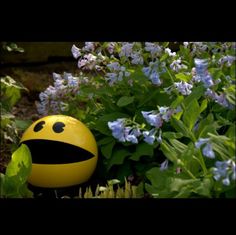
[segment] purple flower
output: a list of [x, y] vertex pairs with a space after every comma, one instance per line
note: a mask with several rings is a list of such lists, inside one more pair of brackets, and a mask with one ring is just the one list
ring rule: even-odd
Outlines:
[[229, 67], [231, 66], [236, 59], [236, 57], [234, 56], [226, 55], [228, 56], [224, 56], [220, 58], [218, 62], [220, 65], [224, 65], [226, 62], [226, 66]]
[[212, 148], [212, 145], [209, 138], [201, 138], [195, 143], [195, 147], [199, 149], [203, 144], [204, 146], [202, 150], [202, 153], [205, 157], [213, 159], [215, 158], [215, 154]]
[[168, 159], [165, 160], [165, 161], [161, 163], [160, 170], [162, 171], [167, 169], [168, 167]]
[[155, 56], [159, 55], [162, 50], [162, 48], [156, 43], [145, 42], [145, 50], [151, 53], [152, 58], [157, 57]]
[[108, 126], [112, 131], [112, 135], [117, 139], [122, 142], [125, 142], [124, 132], [125, 130], [125, 119], [121, 118], [122, 119], [117, 119], [117, 120], [112, 122], [108, 122]]
[[109, 43], [108, 44], [107, 49], [110, 54], [113, 54], [116, 44], [115, 42], [111, 42]]
[[195, 67], [196, 75], [193, 76], [193, 81], [196, 82], [203, 82], [203, 83], [206, 88], [210, 87], [214, 85], [214, 83], [211, 76], [207, 70], [208, 64], [207, 60], [205, 59], [201, 59], [195, 58], [194, 63], [195, 61]]
[[85, 45], [82, 50], [85, 51], [89, 52], [93, 52], [95, 49], [95, 42], [85, 42]]
[[73, 45], [71, 49], [72, 54], [75, 59], [76, 59], [81, 56], [81, 49], [80, 49], [74, 45]]
[[157, 130], [156, 129], [152, 129], [149, 131], [145, 131], [143, 132], [144, 140], [145, 142], [151, 145], [153, 144], [156, 138], [155, 133], [156, 135]]
[[147, 112], [143, 111], [141, 112], [143, 116], [150, 125], [156, 127], [156, 128], [160, 128], [162, 126], [163, 122], [163, 121], [160, 114], [155, 112], [156, 111], [149, 111]]
[[186, 82], [180, 81], [182, 82], [175, 82], [174, 84], [175, 86], [182, 95], [187, 95], [191, 94], [192, 91], [191, 90], [193, 86], [190, 84]]
[[215, 158], [215, 154], [212, 148], [212, 145], [209, 143], [208, 142], [202, 150], [203, 155], [206, 157], [213, 159]]
[[141, 54], [141, 51], [137, 52], [135, 52], [131, 54], [132, 61], [130, 62], [133, 64], [138, 64], [142, 65], [143, 63], [143, 58]]
[[200, 138], [195, 144], [195, 146], [196, 148], [200, 148], [203, 144], [208, 143], [210, 139], [208, 138]]
[[227, 186], [231, 184], [230, 180], [235, 180], [236, 168], [235, 162], [233, 160], [229, 159], [230, 160], [222, 161], [216, 161], [215, 166], [212, 170], [213, 172], [213, 177], [216, 181], [220, 181], [225, 185]]
[[132, 50], [134, 43], [130, 43], [127, 42], [123, 43], [123, 44], [121, 48], [121, 50], [119, 54], [120, 57], [127, 57], [127, 58], [131, 56]]

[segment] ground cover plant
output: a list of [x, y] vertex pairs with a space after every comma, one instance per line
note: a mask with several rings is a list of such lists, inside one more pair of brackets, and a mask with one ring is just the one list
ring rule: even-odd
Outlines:
[[122, 185], [127, 185], [127, 181], [134, 185], [138, 195], [159, 198], [194, 198], [198, 197], [215, 198], [221, 197], [226, 198], [235, 197], [235, 181], [236, 177], [235, 154], [235, 56], [236, 42], [185, 42], [181, 43], [157, 42], [85, 42], [83, 46], [72, 45], [71, 52], [78, 66], [78, 73], [73, 74], [68, 71], [61, 74], [53, 73], [53, 84], [39, 94], [39, 101], [36, 103], [39, 115], [63, 114], [75, 117], [85, 123], [94, 134], [99, 148], [99, 160], [96, 177], [105, 181], [115, 179]]

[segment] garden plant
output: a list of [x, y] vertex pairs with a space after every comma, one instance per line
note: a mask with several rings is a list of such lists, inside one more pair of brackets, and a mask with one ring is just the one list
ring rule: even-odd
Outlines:
[[[74, 117], [86, 124], [94, 134], [99, 150], [99, 161], [96, 176], [105, 182], [116, 179], [119, 183], [127, 188], [127, 182], [135, 187], [135, 191], [132, 195], [143, 197], [147, 195], [156, 198], [230, 198], [235, 197], [236, 184], [235, 145], [236, 138], [235, 127], [235, 85], [236, 81], [235, 70], [235, 58], [236, 42], [180, 42], [176, 43], [162, 42], [85, 42], [83, 46], [72, 45], [71, 52], [78, 66], [78, 74], [73, 74], [67, 71], [62, 74], [52, 73], [53, 84], [39, 94], [39, 100], [36, 104], [40, 115], [62, 114]], [[90, 196], [98, 198], [99, 186], [94, 195], [89, 188], [84, 197]], [[126, 195], [118, 186], [118, 194], [112, 191], [110, 195]]]

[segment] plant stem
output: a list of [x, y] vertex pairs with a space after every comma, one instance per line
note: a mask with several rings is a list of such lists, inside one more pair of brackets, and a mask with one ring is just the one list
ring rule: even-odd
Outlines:
[[169, 70], [166, 65], [165, 67], [167, 71], [169, 76], [170, 76], [172, 83], [174, 83], [174, 79]]
[[205, 164], [204, 159], [202, 155], [200, 150], [198, 150], [198, 154], [199, 158], [198, 157], [199, 161], [199, 162], [203, 170], [205, 176], [206, 174], [207, 176], [207, 169]]

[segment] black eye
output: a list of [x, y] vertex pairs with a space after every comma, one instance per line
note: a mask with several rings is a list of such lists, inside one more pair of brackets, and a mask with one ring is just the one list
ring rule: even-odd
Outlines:
[[36, 124], [34, 128], [34, 132], [37, 132], [41, 130], [41, 128], [42, 130], [45, 123], [45, 121], [40, 121], [40, 122]]
[[65, 124], [62, 122], [57, 122], [52, 126], [54, 127], [52, 127], [54, 132], [59, 133], [63, 132], [64, 130]]

